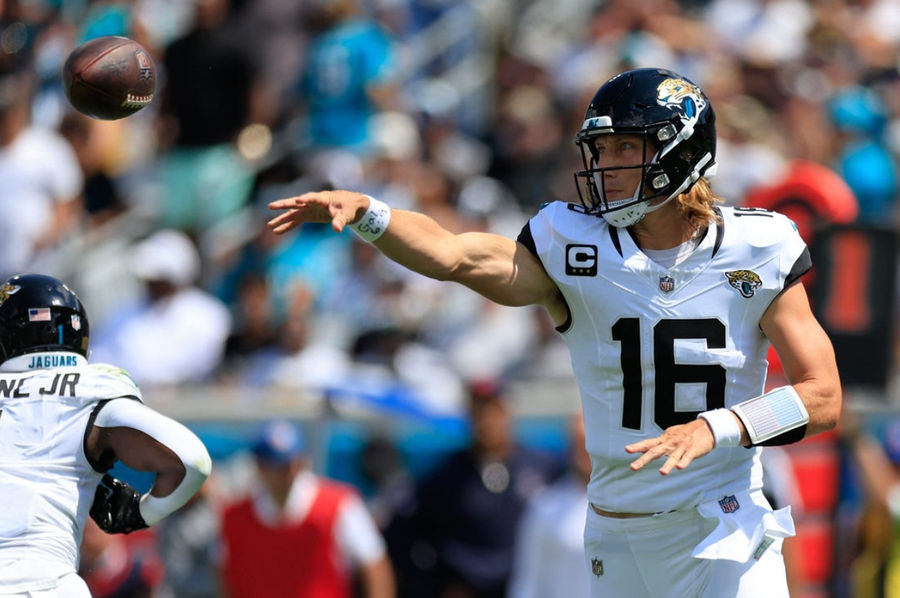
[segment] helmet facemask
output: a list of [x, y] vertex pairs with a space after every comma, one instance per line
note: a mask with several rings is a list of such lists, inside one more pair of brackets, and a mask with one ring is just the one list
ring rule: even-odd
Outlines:
[[[646, 131], [615, 131], [600, 129], [580, 133], [577, 142], [581, 150], [584, 169], [575, 173], [576, 184], [581, 202], [589, 213], [600, 215], [610, 224], [617, 227], [627, 227], [639, 222], [645, 214], [657, 208], [649, 205], [652, 200], [664, 195], [669, 182], [668, 178], [658, 165], [659, 154]], [[598, 151], [595, 144], [598, 137], [606, 135], [611, 138], [628, 136], [640, 138], [642, 146], [640, 162], [602, 167], [598, 166]], [[633, 192], [630, 196], [610, 200], [607, 186], [608, 174], [615, 171], [630, 171], [639, 171]], [[617, 189], [616, 194], [621, 194], [622, 189]]]

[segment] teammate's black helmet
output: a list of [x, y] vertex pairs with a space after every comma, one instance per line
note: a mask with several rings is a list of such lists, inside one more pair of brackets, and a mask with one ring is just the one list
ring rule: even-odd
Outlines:
[[22, 274], [11, 277], [0, 286], [0, 363], [16, 356], [43, 351], [71, 351], [87, 357], [89, 340], [89, 322], [83, 306], [76, 294], [63, 283], [54, 277], [37, 274]]
[[[582, 127], [575, 140], [581, 149], [584, 169], [575, 173], [576, 184], [581, 201], [590, 213], [599, 214], [616, 226], [627, 226], [640, 219], [648, 209], [649, 199], [664, 197], [666, 201], [689, 190], [697, 180], [714, 166], [716, 145], [715, 116], [707, 97], [693, 82], [669, 70], [653, 68], [644, 68], [627, 71], [612, 78], [600, 87], [588, 106]], [[603, 186], [603, 168], [597, 168], [594, 140], [595, 136], [613, 133], [641, 135], [645, 138], [643, 164], [633, 166], [644, 169], [641, 183], [631, 198], [607, 203]], [[656, 151], [648, 151], [647, 139], [653, 141]]]

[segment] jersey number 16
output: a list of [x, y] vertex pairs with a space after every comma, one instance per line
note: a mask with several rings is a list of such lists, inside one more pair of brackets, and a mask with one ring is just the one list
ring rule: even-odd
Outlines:
[[[662, 430], [674, 425], [686, 423], [696, 418], [700, 411], [675, 411], [675, 385], [679, 383], [705, 383], [706, 406], [704, 411], [724, 407], [726, 369], [719, 364], [681, 364], [675, 362], [675, 341], [682, 339], [704, 339], [709, 349], [725, 348], [726, 334], [725, 326], [719, 319], [663, 319], [653, 327], [653, 357], [655, 366], [654, 421]], [[643, 395], [640, 323], [639, 318], [621, 318], [612, 326], [612, 337], [621, 344], [620, 362], [623, 374], [624, 402], [623, 406], [622, 427], [630, 429], [641, 429]]]

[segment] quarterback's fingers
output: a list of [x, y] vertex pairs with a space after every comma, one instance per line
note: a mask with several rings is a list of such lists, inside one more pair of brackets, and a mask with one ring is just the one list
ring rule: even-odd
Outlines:
[[267, 222], [267, 227], [277, 234], [282, 234], [298, 226], [300, 222], [295, 219], [296, 210], [292, 210], [275, 216]]
[[668, 475], [674, 467], [678, 467], [685, 455], [691, 451], [683, 442], [679, 442], [667, 452], [668, 458], [664, 464], [659, 470], [662, 475]]
[[660, 437], [654, 437], [656, 438], [647, 439], [634, 443], [625, 446], [625, 451], [629, 453], [645, 452], [658, 445], [662, 442]]
[[342, 211], [332, 206], [329, 211], [332, 213], [332, 218], [331, 222], [333, 230], [338, 233], [341, 232], [346, 225], [349, 219], [348, 215]]
[[684, 469], [692, 462], [695, 457], [695, 452], [691, 450], [687, 450], [684, 454], [677, 462], [676, 467], [680, 470]]
[[661, 468], [659, 469], [659, 473], [663, 475], [668, 475], [671, 471], [676, 465], [679, 461], [679, 456], [672, 454], [668, 458]]
[[286, 211], [274, 215], [269, 219], [268, 224], [271, 227], [273, 227], [288, 221], [292, 220], [294, 216], [297, 212], [297, 208], [293, 208]]
[[667, 449], [662, 445], [658, 445], [654, 447], [645, 449], [642, 455], [632, 462], [630, 466], [633, 471], [636, 471], [642, 468], [647, 464], [656, 459], [668, 453]]
[[300, 195], [274, 200], [268, 203], [268, 207], [273, 210], [301, 207], [305, 205], [311, 205], [315, 203], [328, 203], [329, 199], [328, 192], [307, 192]]
[[271, 201], [266, 205], [271, 211], [286, 210], [290, 213], [300, 211], [308, 211], [318, 205], [324, 205], [328, 204], [316, 195], [310, 193]]
[[631, 463], [630, 467], [632, 471], [637, 471], [643, 468], [651, 459], [647, 458], [646, 453]]
[[331, 203], [328, 197], [325, 193], [305, 193], [301, 195], [271, 201], [266, 205], [272, 211], [287, 210], [286, 214], [296, 215], [301, 213], [305, 216], [309, 216], [321, 213], [326, 213], [325, 207]]
[[296, 197], [290, 197], [271, 201], [267, 205], [268, 208], [272, 210], [279, 210], [292, 208], [296, 207]]

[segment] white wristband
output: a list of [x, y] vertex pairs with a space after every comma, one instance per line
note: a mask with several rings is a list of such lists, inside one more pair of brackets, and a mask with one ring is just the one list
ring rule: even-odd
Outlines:
[[369, 200], [369, 205], [366, 211], [360, 219], [354, 223], [350, 224], [349, 228], [355, 232], [362, 239], [370, 243], [380, 238], [385, 231], [390, 221], [391, 211], [390, 207], [386, 204], [370, 196], [366, 196]]
[[715, 447], [735, 447], [740, 446], [741, 434], [740, 426], [732, 410], [722, 408], [700, 413], [697, 417], [705, 419], [712, 431], [715, 441]]
[[734, 413], [740, 418], [746, 428], [752, 444], [756, 445], [784, 433], [800, 427], [808, 423], [809, 416], [801, 398], [792, 386], [786, 385], [772, 390], [764, 394], [742, 402], [731, 408]]

